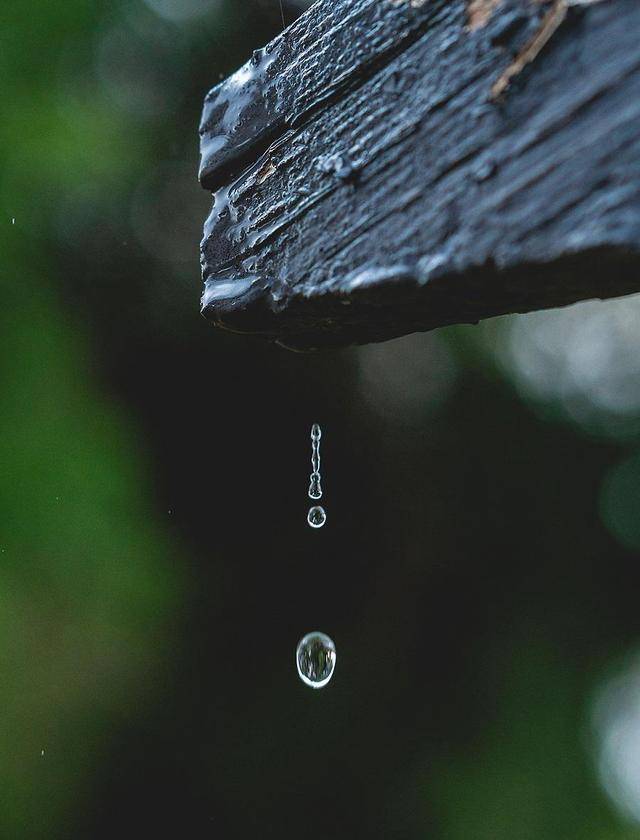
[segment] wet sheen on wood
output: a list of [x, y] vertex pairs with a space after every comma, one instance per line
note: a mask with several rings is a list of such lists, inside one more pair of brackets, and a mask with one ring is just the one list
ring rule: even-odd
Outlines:
[[206, 97], [201, 127], [201, 183], [215, 194], [202, 245], [203, 314], [219, 325], [235, 331], [261, 334], [290, 347], [304, 349], [360, 343], [516, 311], [525, 311], [640, 291], [640, 4], [635, 0], [428, 0], [321, 0], [286, 31]]

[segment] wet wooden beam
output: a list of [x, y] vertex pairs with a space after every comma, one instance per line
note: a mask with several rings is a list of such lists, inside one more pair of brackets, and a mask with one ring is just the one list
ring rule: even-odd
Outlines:
[[291, 348], [308, 349], [361, 343], [512, 312], [522, 312], [640, 291], [640, 3], [635, 0], [322, 0], [206, 97], [201, 127], [201, 183], [215, 195], [201, 250], [205, 286], [201, 310], [214, 323], [234, 331], [260, 334]]

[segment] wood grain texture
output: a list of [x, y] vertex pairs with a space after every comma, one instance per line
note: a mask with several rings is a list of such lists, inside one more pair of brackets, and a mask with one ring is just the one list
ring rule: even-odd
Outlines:
[[508, 0], [469, 4], [463, 0], [321, 0], [275, 41], [207, 96], [201, 125], [202, 185], [216, 192], [202, 243], [203, 314], [226, 329], [261, 334], [291, 348], [306, 349], [361, 343], [502, 314], [562, 305], [590, 297], [607, 297], [640, 291], [640, 4], [635, 0], [553, 0]]

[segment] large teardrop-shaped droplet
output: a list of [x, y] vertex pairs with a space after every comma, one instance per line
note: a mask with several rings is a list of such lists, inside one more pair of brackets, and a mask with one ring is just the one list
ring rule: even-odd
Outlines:
[[313, 423], [311, 430], [311, 436], [312, 440], [317, 441], [321, 440], [321, 428], [318, 423]]
[[296, 663], [299, 676], [305, 684], [315, 689], [323, 688], [330, 680], [334, 671], [336, 660], [336, 652], [335, 645], [331, 638], [324, 633], [315, 631], [305, 635], [298, 644], [296, 652]]
[[313, 528], [320, 528], [326, 523], [326, 514], [322, 506], [315, 506], [310, 508], [307, 519], [309, 525]]

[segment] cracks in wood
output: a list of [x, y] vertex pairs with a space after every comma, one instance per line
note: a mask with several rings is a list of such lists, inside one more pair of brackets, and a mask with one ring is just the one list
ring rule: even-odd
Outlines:
[[[228, 330], [258, 334], [297, 350], [359, 343], [499, 314], [565, 304], [586, 297], [609, 297], [637, 290], [640, 234], [638, 160], [640, 149], [640, 56], [636, 34], [640, 16], [638, 0], [430, 0], [419, 9], [409, 0], [319, 0], [301, 20], [299, 36], [286, 43], [261, 87], [241, 88], [242, 120], [234, 142], [244, 155], [210, 160], [219, 192], [203, 238], [204, 316]], [[218, 122], [226, 120], [225, 97], [217, 94], [217, 105], [208, 116], [211, 137], [219, 136]], [[504, 106], [492, 105], [488, 95], [501, 76]], [[511, 83], [524, 69], [528, 84]], [[595, 6], [574, 16], [572, 6]]]
[[256, 174], [255, 182], [259, 185], [264, 183], [267, 179], [277, 171], [276, 165], [274, 165], [273, 161], [269, 158], [262, 167]]
[[426, 2], [426, 0], [391, 0], [392, 5], [396, 6], [407, 5], [413, 8], [419, 8], [423, 6]]

